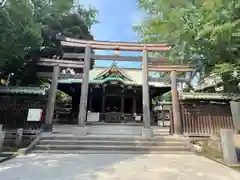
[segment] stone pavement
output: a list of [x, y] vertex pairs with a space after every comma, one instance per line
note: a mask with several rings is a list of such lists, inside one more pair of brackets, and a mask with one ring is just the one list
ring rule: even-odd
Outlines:
[[0, 164], [0, 179], [3, 180], [77, 180], [240, 180], [240, 173], [200, 156], [192, 155], [164, 155], [166, 154], [158, 155], [154, 154], [150, 155], [128, 154], [118, 154], [88, 155], [84, 154], [72, 155], [58, 155], [28, 154], [30, 155], [15, 158], [4, 163]]

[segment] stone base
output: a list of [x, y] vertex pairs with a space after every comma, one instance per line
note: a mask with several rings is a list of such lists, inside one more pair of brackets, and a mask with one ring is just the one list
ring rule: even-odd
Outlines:
[[88, 132], [88, 130], [86, 126], [82, 127], [78, 127], [74, 128], [73, 133], [74, 135], [79, 136], [86, 136]]
[[52, 124], [44, 124], [43, 129], [44, 132], [52, 132]]
[[150, 129], [146, 128], [142, 128], [142, 136], [148, 138], [149, 138], [153, 137], [153, 133], [152, 129], [148, 128]]

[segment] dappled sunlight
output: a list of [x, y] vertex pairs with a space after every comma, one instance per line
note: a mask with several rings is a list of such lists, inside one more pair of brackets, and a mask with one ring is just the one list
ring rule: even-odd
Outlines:
[[82, 180], [108, 180], [119, 179], [130, 180], [149, 179], [150, 176], [152, 180], [171, 179], [175, 179], [179, 178], [183, 179], [206, 178], [210, 180], [218, 179], [231, 180], [236, 180], [240, 179], [240, 174], [229, 168], [207, 159], [196, 155], [156, 154], [145, 154], [147, 155], [139, 154], [89, 154], [59, 155], [53, 154], [55, 155], [45, 154], [41, 155], [33, 154], [28, 154], [30, 155], [15, 158], [4, 163], [0, 167], [0, 179], [4, 179], [11, 180], [20, 177], [24, 180], [30, 179], [41, 180], [65, 179]]

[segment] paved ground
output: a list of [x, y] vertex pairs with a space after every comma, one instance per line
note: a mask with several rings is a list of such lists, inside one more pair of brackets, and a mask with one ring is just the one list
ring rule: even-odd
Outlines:
[[240, 173], [205, 158], [193, 155], [116, 155], [112, 154], [108, 155], [40, 155], [31, 154], [22, 157], [18, 157], [9, 161], [0, 164], [0, 179], [3, 180], [78, 180], [152, 180], [240, 180]]

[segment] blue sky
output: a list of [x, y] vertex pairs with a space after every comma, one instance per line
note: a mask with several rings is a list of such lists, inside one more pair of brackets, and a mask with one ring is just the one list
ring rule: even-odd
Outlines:
[[[125, 41], [134, 42], [139, 41], [137, 34], [133, 31], [132, 26], [136, 24], [140, 23], [142, 15], [140, 11], [137, 6], [137, 0], [78, 0], [79, 3], [84, 5], [88, 7], [89, 5], [96, 8], [99, 12], [97, 18], [100, 23], [93, 26], [91, 31], [93, 36], [94, 36], [95, 40], [114, 41]], [[121, 67], [126, 67], [131, 68], [136, 67], [140, 67], [140, 62], [129, 62], [123, 61], [125, 62], [116, 62]], [[112, 61], [96, 61], [96, 66], [107, 66], [111, 65]], [[136, 56], [140, 54], [132, 52], [122, 52], [119, 54], [126, 56]], [[97, 51], [96, 54], [114, 55], [112, 51]]]

